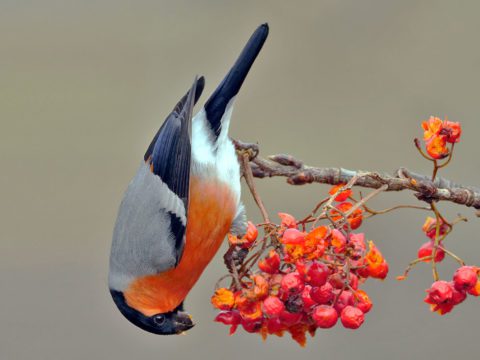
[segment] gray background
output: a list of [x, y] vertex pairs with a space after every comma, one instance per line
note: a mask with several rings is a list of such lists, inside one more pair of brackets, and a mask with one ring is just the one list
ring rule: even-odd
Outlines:
[[[187, 306], [198, 324], [186, 336], [162, 337], [148, 334], [127, 323], [115, 309], [106, 288], [110, 239], [119, 201], [148, 144], [163, 119], [190, 84], [195, 74], [205, 74], [207, 83], [204, 100], [221, 79], [256, 26], [268, 20], [271, 34], [237, 101], [231, 132], [233, 137], [260, 143], [262, 153], [290, 152], [310, 164], [390, 171], [402, 165], [421, 172], [429, 172], [429, 164], [418, 156], [412, 144], [413, 137], [421, 136], [420, 121], [435, 113], [463, 123], [464, 134], [453, 163], [443, 174], [465, 184], [478, 184], [480, 173], [478, 162], [480, 51], [478, 44], [480, 3], [473, 1], [170, 1], [0, 1], [0, 359], [210, 359], [279, 358], [393, 359], [477, 357], [480, 299], [470, 299], [444, 318], [431, 314], [422, 300], [432, 278], [429, 266], [421, 266], [403, 284], [395, 281], [424, 239], [420, 229], [426, 214], [404, 210], [371, 220], [363, 229], [376, 241], [391, 264], [391, 276], [386, 282], [370, 281], [366, 287], [376, 304], [360, 331], [347, 331], [340, 326], [328, 331], [320, 331], [304, 350], [288, 339], [270, 338], [264, 345], [260, 338], [240, 331], [232, 337], [227, 336], [227, 328], [212, 321], [215, 313], [208, 302], [216, 280], [225, 271], [218, 255], [188, 297]], [[257, 181], [271, 214], [281, 210], [304, 216], [328, 188], [319, 184], [295, 189], [278, 179]], [[446, 244], [470, 263], [480, 264], [479, 225], [471, 209], [443, 204], [439, 205], [450, 217], [461, 211], [472, 220], [457, 228]], [[371, 204], [377, 208], [399, 203], [416, 203], [411, 193], [383, 195]], [[251, 220], [261, 220], [247, 192], [243, 193]], [[441, 266], [442, 277], [450, 278], [455, 267], [451, 260]]]

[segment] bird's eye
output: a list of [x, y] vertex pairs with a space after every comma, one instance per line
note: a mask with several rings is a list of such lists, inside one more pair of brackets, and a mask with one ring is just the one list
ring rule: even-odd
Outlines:
[[165, 321], [165, 316], [160, 314], [159, 315], [155, 315], [153, 318], [154, 323], [157, 325], [162, 325]]

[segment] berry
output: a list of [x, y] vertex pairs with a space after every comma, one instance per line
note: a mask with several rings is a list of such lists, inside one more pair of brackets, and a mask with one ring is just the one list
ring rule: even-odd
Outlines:
[[317, 326], [324, 329], [333, 327], [336, 323], [338, 319], [338, 313], [333, 307], [325, 305], [318, 305], [314, 310], [312, 314], [312, 318]]
[[358, 308], [365, 314], [369, 312], [373, 305], [368, 295], [365, 291], [361, 290], [357, 290], [355, 294], [357, 299], [357, 302], [356, 307]]
[[258, 235], [258, 230], [254, 224], [252, 222], [248, 221], [247, 226], [247, 230], [245, 236], [244, 236], [246, 240], [248, 240], [249, 243], [253, 243], [256, 239]]
[[284, 326], [279, 318], [270, 318], [266, 320], [267, 332], [270, 334], [280, 334], [285, 328], [285, 324]]
[[242, 319], [241, 324], [245, 331], [246, 331], [250, 333], [254, 333], [259, 332], [262, 326], [262, 320], [256, 320]]
[[286, 310], [284, 310], [280, 315], [280, 319], [284, 325], [289, 326], [290, 326], [294, 325], [298, 323], [302, 320], [303, 314], [301, 313], [292, 313]]
[[[430, 238], [431, 240], [435, 240], [436, 236], [436, 225], [437, 221], [436, 219], [431, 217], [427, 217], [423, 226], [422, 225], [422, 229], [426, 236]], [[439, 235], [440, 237], [444, 235], [448, 229], [448, 227], [441, 219], [440, 224], [440, 229]]]
[[462, 266], [456, 270], [453, 277], [454, 285], [455, 289], [462, 291], [468, 290], [472, 288], [476, 285], [478, 279], [477, 275], [477, 271], [474, 267], [468, 266]]
[[267, 315], [271, 317], [276, 317], [280, 315], [285, 309], [285, 305], [284, 304], [278, 297], [274, 296], [268, 296], [263, 302], [263, 312]]
[[453, 286], [447, 282], [442, 280], [434, 282], [431, 286], [427, 291], [427, 296], [424, 301], [431, 304], [440, 304], [445, 303], [452, 300], [453, 294]]
[[453, 289], [452, 299], [452, 303], [453, 305], [457, 305], [461, 303], [466, 299], [467, 295], [465, 291], [460, 290], [460, 291], [456, 289], [452, 283], [451, 284], [451, 285]]
[[348, 306], [353, 305], [354, 303], [354, 298], [353, 293], [347, 290], [343, 290], [340, 294], [337, 299], [335, 304], [334, 305], [335, 309], [340, 313]]
[[215, 291], [215, 293], [211, 298], [211, 302], [214, 307], [221, 310], [229, 310], [233, 307], [234, 303], [234, 296], [233, 292], [228, 289], [224, 288], [220, 288]]
[[223, 324], [227, 325], [231, 325], [229, 332], [231, 336], [234, 332], [235, 332], [242, 319], [239, 313], [235, 311], [222, 311], [215, 317], [214, 321], [223, 323]]
[[336, 289], [343, 289], [345, 285], [345, 279], [342, 275], [342, 274], [338, 272], [334, 274], [329, 278], [329, 283]]
[[235, 311], [222, 311], [215, 317], [214, 321], [224, 323], [222, 324], [231, 325], [236, 325], [240, 323], [241, 321], [241, 317], [239, 313]]
[[358, 308], [356, 308], [352, 306], [347, 306], [342, 310], [341, 315], [341, 321], [344, 327], [347, 328], [352, 329], [356, 329], [360, 327], [363, 323], [364, 321], [364, 313]]
[[306, 285], [301, 294], [301, 298], [303, 303], [303, 307], [305, 311], [307, 311], [313, 307], [316, 303], [312, 298], [311, 296], [311, 292], [312, 286], [308, 285]]
[[306, 280], [310, 285], [319, 287], [320, 286], [324, 285], [326, 283], [330, 272], [327, 265], [317, 262], [313, 262], [308, 269], [306, 275]]
[[[417, 258], [431, 257], [433, 253], [434, 246], [434, 242], [433, 241], [429, 241], [425, 243], [419, 248], [419, 249], [417, 253]], [[445, 255], [445, 253], [443, 249], [439, 248], [437, 248], [437, 250], [435, 258], [435, 262], [440, 262], [444, 259]], [[431, 259], [421, 260], [427, 263], [431, 261]]]
[[298, 293], [302, 291], [304, 287], [304, 283], [299, 273], [295, 271], [296, 272], [289, 273], [284, 276], [281, 282], [281, 288], [285, 294], [294, 293]]
[[353, 191], [350, 189], [349, 189], [339, 192], [340, 189], [346, 185], [347, 184], [340, 184], [332, 187], [329, 192], [330, 195], [336, 195], [335, 199], [334, 200], [338, 202], [342, 202], [346, 200], [352, 195]]
[[333, 290], [333, 286], [328, 282], [327, 283], [320, 287], [313, 287], [310, 292], [310, 295], [313, 300], [319, 304], [326, 304], [333, 300], [334, 296]]
[[280, 256], [275, 250], [271, 249], [267, 257], [260, 261], [258, 264], [259, 269], [264, 272], [270, 274], [274, 274], [278, 272], [280, 265]]
[[350, 287], [354, 290], [357, 290], [358, 288], [358, 277], [354, 273], [350, 272], [350, 279], [349, 283]]

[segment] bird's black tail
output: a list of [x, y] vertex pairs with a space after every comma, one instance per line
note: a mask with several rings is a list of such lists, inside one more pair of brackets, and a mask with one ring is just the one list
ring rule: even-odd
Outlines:
[[214, 133], [218, 137], [221, 131], [221, 120], [227, 105], [232, 98], [237, 94], [243, 83], [251, 67], [262, 47], [268, 35], [269, 31], [268, 23], [259, 26], [250, 38], [237, 60], [226, 76], [205, 104], [206, 116]]

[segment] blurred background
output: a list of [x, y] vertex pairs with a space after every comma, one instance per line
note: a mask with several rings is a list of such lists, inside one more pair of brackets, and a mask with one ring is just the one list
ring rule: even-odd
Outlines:
[[[262, 22], [270, 23], [270, 35], [237, 100], [231, 131], [232, 137], [261, 144], [261, 154], [290, 153], [312, 165], [390, 171], [402, 166], [428, 174], [431, 165], [416, 153], [411, 139], [422, 136], [420, 122], [432, 114], [462, 122], [464, 132], [453, 162], [442, 174], [464, 184], [479, 185], [478, 158], [480, 60], [478, 2], [349, 0], [339, 1], [150, 1], [146, 0], [54, 1], [0, 1], [0, 359], [227, 359], [324, 358], [347, 359], [445, 359], [478, 356], [478, 331], [480, 320], [480, 299], [470, 299], [443, 318], [430, 312], [422, 300], [432, 281], [430, 266], [420, 265], [406, 282], [394, 281], [426, 239], [420, 230], [426, 214], [407, 209], [372, 219], [363, 228], [369, 238], [374, 239], [390, 263], [390, 277], [384, 282], [370, 280], [366, 287], [375, 304], [360, 331], [348, 331], [339, 326], [329, 331], [319, 331], [304, 350], [288, 338], [269, 338], [264, 344], [259, 336], [239, 332], [230, 338], [226, 326], [212, 322], [215, 313], [209, 302], [216, 280], [226, 271], [219, 253], [189, 296], [186, 304], [198, 325], [184, 336], [162, 337], [146, 333], [129, 324], [115, 308], [107, 289], [108, 257], [113, 226], [121, 197], [157, 128], [197, 74], [206, 75], [205, 99], [222, 79], [253, 30]], [[256, 181], [272, 217], [280, 210], [304, 217], [329, 188], [323, 185], [291, 187], [282, 178]], [[479, 222], [472, 209], [443, 203], [439, 206], [450, 218], [460, 213], [469, 217], [471, 222], [459, 225], [448, 239], [447, 246], [471, 264], [480, 264]], [[411, 192], [384, 194], [370, 204], [378, 209], [400, 203], [416, 204]], [[247, 191], [243, 192], [250, 219], [260, 221], [260, 215]], [[456, 265], [450, 260], [441, 263], [441, 277], [450, 279]]]

